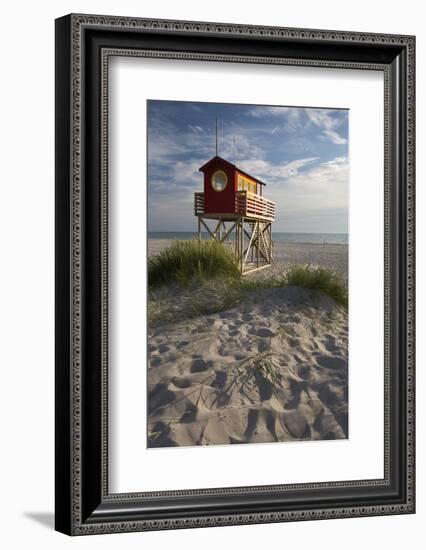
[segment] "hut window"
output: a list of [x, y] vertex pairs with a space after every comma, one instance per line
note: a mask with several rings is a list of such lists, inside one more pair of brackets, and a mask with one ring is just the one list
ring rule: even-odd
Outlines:
[[226, 188], [228, 179], [226, 173], [220, 170], [214, 173], [212, 177], [212, 186], [214, 190], [219, 192], [224, 190]]
[[257, 186], [256, 182], [253, 181], [248, 179], [241, 176], [238, 176], [238, 191], [247, 191], [251, 193], [256, 194], [257, 192]]
[[248, 189], [248, 183], [246, 179], [241, 176], [238, 176], [238, 190], [241, 191], [247, 191]]

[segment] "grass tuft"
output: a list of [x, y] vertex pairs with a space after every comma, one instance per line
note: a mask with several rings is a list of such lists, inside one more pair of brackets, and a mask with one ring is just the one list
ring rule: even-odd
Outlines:
[[202, 241], [193, 240], [189, 241], [176, 241], [167, 249], [149, 259], [148, 264], [148, 284], [152, 287], [175, 283], [186, 286], [195, 280], [200, 282], [212, 279], [223, 278], [235, 280], [240, 279], [240, 274], [232, 253], [221, 244], [216, 241]]
[[296, 286], [318, 291], [331, 297], [338, 303], [342, 305], [346, 308], [348, 307], [348, 290], [347, 285], [343, 278], [337, 273], [325, 268], [319, 267], [313, 267], [309, 266], [294, 266], [285, 272], [284, 278], [286, 286]]
[[326, 268], [308, 265], [294, 265], [283, 271], [281, 275], [268, 277], [268, 275], [258, 279], [254, 278], [243, 278], [240, 283], [241, 288], [247, 292], [254, 292], [258, 290], [273, 288], [281, 288], [291, 286], [296, 286], [320, 292], [331, 297], [338, 303], [348, 308], [348, 291], [347, 284], [343, 277], [338, 273]]

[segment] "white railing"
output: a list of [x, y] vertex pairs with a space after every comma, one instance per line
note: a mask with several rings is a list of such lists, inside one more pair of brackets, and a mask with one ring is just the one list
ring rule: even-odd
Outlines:
[[[235, 214], [246, 217], [266, 220], [271, 221], [275, 221], [275, 203], [259, 195], [246, 191], [237, 191], [235, 197]], [[204, 193], [200, 192], [196, 192], [194, 195], [194, 211], [196, 216], [205, 214], [204, 197]], [[220, 214], [220, 212], [216, 212], [215, 214]]]
[[195, 214], [196, 216], [205, 214], [204, 213], [204, 193], [202, 192], [198, 192], [194, 193], [194, 208]]
[[246, 191], [238, 191], [236, 194], [236, 212], [242, 215], [249, 217], [260, 218], [274, 221], [275, 217], [275, 203], [259, 195]]

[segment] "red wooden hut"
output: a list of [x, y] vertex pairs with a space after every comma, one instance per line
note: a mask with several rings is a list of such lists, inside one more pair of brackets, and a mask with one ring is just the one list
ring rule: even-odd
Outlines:
[[[216, 155], [199, 169], [204, 175], [204, 192], [194, 194], [195, 214], [198, 218], [198, 236], [202, 239], [202, 227], [210, 237], [224, 243], [230, 244], [236, 255], [242, 273], [244, 273], [269, 266], [272, 261], [272, 223], [275, 218], [275, 203], [263, 197], [263, 190], [266, 184], [257, 178], [240, 169], [234, 164]], [[215, 226], [212, 230], [206, 220], [216, 220]]]

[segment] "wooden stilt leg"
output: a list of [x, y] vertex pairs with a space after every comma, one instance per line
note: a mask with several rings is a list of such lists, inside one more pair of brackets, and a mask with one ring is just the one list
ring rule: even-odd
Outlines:
[[[270, 222], [262, 221], [251, 218], [238, 217], [230, 219], [219, 217], [206, 218], [202, 215], [197, 215], [197, 237], [199, 242], [203, 240], [202, 232], [206, 230], [208, 238], [227, 245], [234, 255], [237, 262], [240, 273], [245, 274], [267, 267], [272, 264], [273, 256], [272, 225]], [[208, 223], [211, 223], [214, 219], [214, 226], [209, 227]]]

